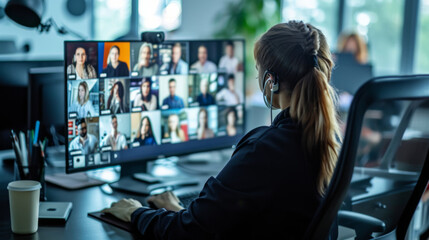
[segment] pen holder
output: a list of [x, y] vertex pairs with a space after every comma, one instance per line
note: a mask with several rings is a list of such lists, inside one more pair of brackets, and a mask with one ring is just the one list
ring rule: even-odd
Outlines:
[[42, 187], [40, 190], [40, 201], [47, 201], [46, 194], [45, 169], [45, 159], [42, 155], [40, 146], [33, 146], [31, 156], [28, 162], [28, 166], [21, 166], [15, 161], [14, 168], [14, 181], [21, 180], [32, 180], [40, 182]]

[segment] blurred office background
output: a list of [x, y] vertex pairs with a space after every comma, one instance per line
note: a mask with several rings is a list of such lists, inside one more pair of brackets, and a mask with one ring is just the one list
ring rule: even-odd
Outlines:
[[[262, 108], [262, 96], [255, 80], [256, 74], [253, 58], [253, 44], [260, 34], [274, 24], [293, 19], [303, 20], [320, 28], [327, 36], [332, 52], [336, 52], [340, 34], [347, 32], [355, 32], [362, 36], [368, 49], [368, 62], [372, 67], [372, 76], [400, 74], [429, 73], [429, 59], [426, 55], [429, 49], [429, 24], [429, 0], [264, 0], [105, 0], [46, 0], [42, 23], [52, 18], [59, 27], [64, 27], [87, 40], [139, 39], [139, 34], [143, 31], [161, 30], [166, 32], [167, 39], [201, 39], [224, 38], [244, 38], [246, 42], [246, 94], [248, 107], [256, 106], [256, 110], [268, 115], [268, 110]], [[80, 40], [74, 34], [59, 34], [53, 25], [48, 32], [39, 33], [38, 29], [23, 27], [13, 21], [3, 12], [8, 0], [0, 0], [0, 101], [3, 106], [0, 121], [0, 149], [10, 148], [8, 138], [10, 129], [26, 129], [33, 99], [28, 96], [29, 84], [28, 69], [32, 67], [63, 66], [63, 40]], [[249, 127], [262, 123], [268, 123], [266, 118], [250, 123]], [[58, 82], [65, 81], [59, 77]]]

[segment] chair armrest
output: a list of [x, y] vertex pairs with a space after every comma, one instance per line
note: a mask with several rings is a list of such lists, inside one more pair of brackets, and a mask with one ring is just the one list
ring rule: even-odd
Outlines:
[[385, 232], [386, 226], [384, 222], [378, 219], [371, 216], [355, 212], [343, 210], [338, 211], [338, 224], [350, 228], [355, 229], [357, 237], [356, 239], [366, 239], [371, 238], [371, 234], [374, 232]]

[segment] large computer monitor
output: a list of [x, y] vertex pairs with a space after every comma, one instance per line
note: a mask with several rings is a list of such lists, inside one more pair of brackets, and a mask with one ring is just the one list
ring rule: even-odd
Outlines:
[[232, 147], [241, 138], [245, 131], [244, 100], [245, 92], [244, 69], [244, 40], [227, 40], [185, 41], [181, 40], [154, 44], [138, 41], [103, 42], [99, 41], [65, 41], [65, 117], [67, 126], [66, 169], [68, 173], [127, 163], [141, 163], [158, 158]]

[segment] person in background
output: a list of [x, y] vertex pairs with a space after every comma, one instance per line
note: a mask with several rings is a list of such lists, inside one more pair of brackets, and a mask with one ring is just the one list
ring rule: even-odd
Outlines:
[[114, 45], [110, 49], [107, 59], [107, 67], [101, 72], [106, 73], [106, 77], [116, 77], [129, 76], [129, 69], [128, 64], [124, 62], [119, 60], [120, 50], [118, 46]]
[[163, 106], [168, 106], [168, 109], [173, 109], [184, 108], [184, 103], [182, 98], [178, 96], [176, 96], [176, 80], [173, 78], [169, 80], [169, 96], [165, 97], [163, 101]]
[[95, 153], [97, 146], [98, 142], [97, 138], [93, 135], [88, 133], [87, 130], [87, 124], [84, 117], [76, 120], [76, 123], [78, 131], [78, 136], [75, 137], [70, 143], [69, 147], [69, 151], [81, 150], [82, 154], [86, 155], [88, 154]]
[[158, 107], [158, 103], [157, 98], [155, 94], [152, 94], [151, 90], [152, 82], [150, 78], [144, 78], [141, 80], [140, 91], [135, 97], [133, 103], [133, 107], [141, 107], [143, 112], [144, 111], [149, 111], [156, 110]]
[[214, 137], [214, 133], [213, 130], [208, 127], [208, 113], [206, 109], [201, 107], [198, 113], [198, 118], [197, 137], [199, 139], [203, 139], [212, 138]]
[[229, 107], [227, 110], [225, 115], [226, 119], [227, 126], [226, 127], [226, 131], [228, 136], [235, 136], [237, 133], [237, 129], [236, 127], [238, 118], [238, 114], [236, 109], [234, 108], [236, 107]]
[[124, 96], [125, 92], [123, 84], [119, 81], [115, 82], [110, 91], [110, 93], [107, 104], [107, 108], [111, 110], [111, 114], [123, 113], [128, 112], [128, 107], [126, 103], [125, 104]]
[[[270, 125], [253, 129], [239, 141], [231, 158], [217, 175], [208, 179], [198, 197], [184, 210], [174, 193], [170, 191], [148, 197], [146, 201], [152, 203], [156, 208], [144, 207], [136, 200], [124, 199], [103, 210], [127, 222], [137, 229], [143, 238], [154, 239], [302, 239], [322, 203], [335, 169], [341, 143], [335, 103], [335, 91], [329, 83], [333, 64], [330, 50], [325, 37], [321, 31], [312, 25], [295, 21], [290, 21], [272, 26], [255, 44], [254, 51], [255, 61], [258, 72], [258, 82], [269, 109], [276, 108], [282, 109]], [[338, 239], [338, 226], [335, 220], [327, 236], [318, 236], [322, 239]]]
[[243, 100], [243, 98], [241, 94], [241, 92], [235, 90], [235, 78], [233, 74], [229, 74], [231, 75], [228, 75], [227, 87], [218, 92], [216, 96], [216, 100], [219, 104], [224, 105], [236, 105], [240, 104]]
[[170, 63], [168, 72], [170, 73], [168, 74], [188, 74], [188, 70], [189, 66], [185, 61], [181, 59], [182, 53], [182, 48], [180, 43], [175, 43], [172, 49], [172, 60]]
[[191, 65], [191, 69], [193, 69], [197, 71], [197, 73], [212, 73], [217, 71], [217, 68], [215, 64], [209, 60], [208, 61], [208, 56], [207, 47], [203, 45], [200, 45], [198, 49], [198, 61]]
[[104, 138], [101, 143], [101, 146], [111, 146], [113, 151], [121, 150], [124, 149], [128, 149], [128, 148], [125, 135], [124, 135], [118, 131], [118, 120], [116, 116], [112, 114], [111, 121], [111, 133], [104, 137]]
[[86, 49], [83, 47], [77, 47], [75, 53], [73, 56], [72, 63], [67, 68], [67, 74], [76, 74], [76, 78], [77, 80], [84, 79], [90, 79], [97, 78], [97, 74], [95, 69], [92, 65], [88, 63]]
[[185, 135], [184, 131], [180, 128], [179, 121], [179, 116], [176, 114], [172, 114], [168, 116], [168, 120], [167, 126], [168, 129], [166, 133], [164, 133], [164, 137], [165, 139], [169, 139], [172, 141], [169, 143], [179, 143], [185, 141]]
[[219, 69], [225, 69], [227, 73], [234, 73], [238, 71], [239, 67], [239, 61], [234, 55], [234, 45], [232, 41], [228, 41], [226, 44], [225, 49], [225, 55], [221, 57], [220, 61], [219, 62]]
[[93, 106], [91, 101], [89, 99], [89, 89], [88, 84], [84, 81], [83, 81], [79, 83], [78, 88], [78, 92], [76, 101], [70, 106], [69, 111], [70, 112], [76, 112], [78, 118], [81, 118], [98, 116], [98, 113], [96, 113]]
[[199, 104], [199, 106], [206, 106], [215, 104], [215, 100], [213, 96], [208, 92], [209, 84], [208, 79], [204, 78], [200, 80], [200, 93], [197, 97], [197, 101]]
[[157, 145], [157, 143], [154, 137], [153, 131], [152, 129], [152, 125], [150, 121], [149, 117], [146, 116], [141, 119], [139, 127], [139, 131], [137, 132], [136, 137], [134, 140], [134, 142], [138, 142], [139, 144], [139, 146], [156, 145]]
[[157, 63], [151, 63], [151, 61], [153, 53], [153, 49], [151, 44], [149, 43], [143, 43], [140, 48], [138, 58], [138, 62], [134, 65], [133, 70], [134, 71], [139, 73], [139, 76], [148, 77], [153, 76], [158, 74], [159, 68], [159, 67]]
[[351, 33], [347, 34], [341, 34], [339, 39], [338, 42], [338, 46], [337, 51], [340, 52], [344, 52], [353, 54], [357, 62], [361, 64], [367, 64], [368, 62], [368, 52], [366, 43], [362, 36], [361, 36], [357, 33]]

